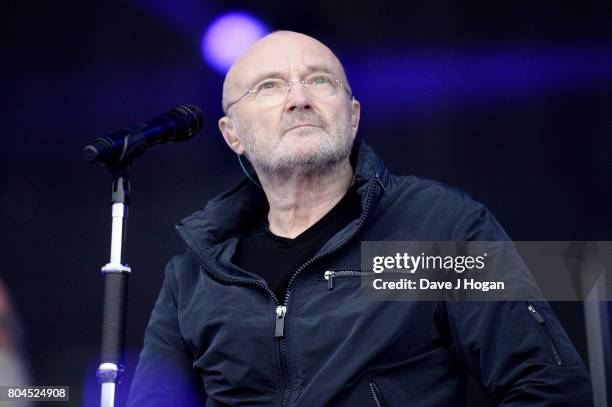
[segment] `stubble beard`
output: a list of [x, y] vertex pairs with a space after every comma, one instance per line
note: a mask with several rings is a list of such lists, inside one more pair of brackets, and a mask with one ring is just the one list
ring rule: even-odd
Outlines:
[[[310, 117], [308, 122], [320, 125], [328, 133], [322, 136], [318, 148], [300, 151], [284, 148], [282, 140], [276, 145], [265, 144], [261, 141], [267, 136], [262, 132], [256, 132], [248, 128], [236, 115], [235, 120], [236, 130], [242, 139], [246, 152], [246, 156], [257, 172], [271, 175], [297, 171], [310, 174], [324, 172], [347, 158], [350, 154], [353, 143], [352, 128], [349, 122], [343, 123], [338, 127], [333, 129], [321, 118]], [[305, 133], [314, 129], [308, 128], [292, 130]], [[304, 134], [303, 137], [312, 137]]]

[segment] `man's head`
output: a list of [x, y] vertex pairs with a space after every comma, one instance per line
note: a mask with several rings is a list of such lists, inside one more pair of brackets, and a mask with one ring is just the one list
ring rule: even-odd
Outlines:
[[[246, 155], [258, 172], [276, 172], [296, 169], [308, 171], [325, 168], [332, 164], [347, 159], [358, 127], [361, 106], [351, 95], [350, 87], [343, 68], [337, 57], [325, 45], [307, 35], [286, 31], [279, 31], [271, 34], [258, 41], [237, 60], [226, 75], [223, 92], [223, 107], [226, 115], [219, 120], [219, 127], [227, 143], [234, 152]], [[290, 91], [275, 97], [268, 97], [261, 91], [255, 96], [253, 92], [245, 94], [248, 90], [269, 88], [268, 79], [281, 79], [290, 83]], [[332, 97], [315, 95], [298, 81], [303, 81], [314, 86], [327, 78], [335, 88], [335, 93]]]

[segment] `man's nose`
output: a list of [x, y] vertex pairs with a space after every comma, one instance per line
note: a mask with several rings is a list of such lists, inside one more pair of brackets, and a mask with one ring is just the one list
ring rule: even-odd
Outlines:
[[312, 108], [312, 97], [309, 92], [306, 88], [301, 82], [297, 81], [292, 81], [290, 84], [290, 88], [288, 92], [286, 104], [286, 109], [289, 111], [299, 110], [303, 109], [307, 110]]

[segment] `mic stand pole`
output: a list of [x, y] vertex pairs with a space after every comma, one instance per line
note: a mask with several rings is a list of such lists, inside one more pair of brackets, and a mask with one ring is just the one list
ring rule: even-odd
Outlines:
[[129, 183], [126, 170], [112, 171], [113, 176], [111, 197], [112, 213], [112, 227], [110, 261], [100, 269], [105, 279], [102, 334], [101, 362], [97, 370], [97, 378], [101, 386], [101, 407], [113, 407], [115, 395], [115, 385], [120, 382], [120, 376], [123, 370], [123, 349], [124, 345], [128, 281], [131, 269], [122, 263], [122, 254], [125, 238], [125, 230], [129, 201]]

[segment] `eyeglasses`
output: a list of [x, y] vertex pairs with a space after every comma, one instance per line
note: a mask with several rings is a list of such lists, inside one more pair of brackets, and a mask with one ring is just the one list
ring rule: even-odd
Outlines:
[[296, 80], [288, 81], [278, 78], [269, 78], [260, 82], [252, 89], [248, 90], [237, 99], [226, 106], [225, 110], [228, 111], [230, 107], [237, 103], [244, 98], [254, 99], [269, 105], [280, 104], [288, 94], [293, 83], [301, 83], [312, 97], [320, 99], [327, 99], [332, 98], [337, 94], [338, 88], [344, 87], [349, 96], [351, 92], [342, 80], [326, 74], [317, 74], [303, 80]]

